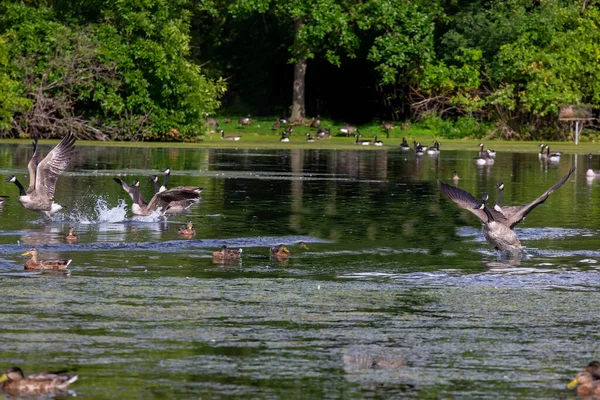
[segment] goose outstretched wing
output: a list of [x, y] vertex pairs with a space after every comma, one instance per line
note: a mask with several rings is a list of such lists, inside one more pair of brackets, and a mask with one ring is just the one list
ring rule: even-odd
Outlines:
[[35, 185], [35, 192], [37, 196], [51, 201], [54, 197], [56, 182], [59, 176], [67, 167], [71, 159], [76, 138], [70, 131], [57, 146], [56, 145], [37, 166], [36, 170]]
[[522, 221], [528, 213], [532, 211], [535, 207], [544, 202], [549, 196], [552, 193], [559, 188], [565, 183], [576, 168], [572, 167], [568, 173], [556, 183], [541, 195], [537, 198], [531, 202], [521, 207], [509, 218], [508, 223], [511, 229], [516, 225]]
[[483, 209], [478, 208], [482, 202], [469, 193], [463, 190], [448, 184], [438, 181], [437, 182], [440, 189], [443, 193], [460, 207], [471, 212], [479, 218], [484, 223], [488, 222], [488, 217], [486, 213]]

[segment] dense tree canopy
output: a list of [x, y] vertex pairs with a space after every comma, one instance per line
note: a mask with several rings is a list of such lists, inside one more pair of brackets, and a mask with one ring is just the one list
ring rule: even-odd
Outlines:
[[525, 0], [356, 0], [183, 0], [57, 1], [37, 2], [0, 0], [0, 135], [5, 136], [59, 136], [69, 129], [86, 138], [133, 140], [194, 140], [204, 133], [203, 120], [207, 114], [215, 113], [221, 102], [230, 113], [303, 116], [319, 114], [346, 121], [358, 122], [375, 119], [415, 119], [483, 122], [495, 127], [496, 135], [516, 138], [563, 137], [566, 125], [556, 123], [560, 105], [579, 104], [597, 107], [600, 103], [599, 32], [600, 14], [597, 1]]

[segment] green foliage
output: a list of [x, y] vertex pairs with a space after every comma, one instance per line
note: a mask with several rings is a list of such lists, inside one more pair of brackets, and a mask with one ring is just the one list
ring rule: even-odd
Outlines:
[[475, 138], [480, 139], [486, 137], [491, 130], [490, 126], [481, 122], [470, 116], [460, 117], [454, 120], [450, 119], [444, 119], [434, 113], [430, 113], [422, 118], [422, 125], [431, 130], [441, 137], [449, 139], [466, 138]]
[[95, 9], [87, 15], [101, 19], [102, 23], [75, 24], [69, 15], [77, 15], [74, 3], [60, 3], [63, 14], [58, 15], [52, 7], [34, 7], [5, 1], [0, 3], [0, 32], [4, 32], [10, 61], [6, 67], [10, 74], [16, 76], [27, 96], [34, 105], [35, 112], [18, 115], [13, 130], [52, 136], [56, 132], [73, 129], [79, 136], [100, 139], [161, 139], [192, 140], [203, 132], [203, 117], [217, 108], [225, 87], [223, 82], [206, 79], [199, 66], [189, 60], [189, 14], [184, 7], [188, 3], [151, 0], [142, 2], [123, 0], [115, 2], [94, 2]]
[[8, 64], [8, 54], [6, 46], [6, 41], [0, 37], [0, 93], [3, 93], [0, 97], [0, 129], [10, 129], [13, 119], [13, 114], [16, 112], [22, 112], [26, 110], [31, 106], [31, 102], [27, 98], [23, 96], [22, 88], [18, 81], [13, 80], [6, 71], [6, 67]]

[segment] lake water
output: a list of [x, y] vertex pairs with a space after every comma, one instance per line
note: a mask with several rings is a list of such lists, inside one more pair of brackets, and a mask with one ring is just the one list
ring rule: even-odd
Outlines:
[[[71, 388], [79, 398], [107, 399], [124, 398], [400, 398], [431, 399], [566, 398], [575, 394], [565, 384], [590, 361], [600, 358], [596, 307], [600, 300], [600, 206], [600, 181], [586, 181], [587, 155], [565, 154], [559, 164], [540, 163], [536, 154], [499, 152], [494, 167], [476, 167], [473, 162], [476, 151], [443, 151], [439, 157], [417, 157], [394, 149], [373, 151], [193, 149], [79, 146], [69, 168], [58, 180], [56, 200], [66, 210], [49, 222], [18, 205], [15, 185], [0, 182], [0, 195], [11, 196], [0, 211], [0, 292], [3, 308], [0, 318], [0, 368], [18, 365], [27, 373], [67, 369], [81, 376]], [[436, 179], [448, 181], [455, 169], [461, 177], [458, 186], [478, 196], [486, 190], [495, 202], [495, 183], [505, 182], [504, 205], [525, 204], [545, 191], [577, 163], [578, 169], [564, 186], [531, 213], [516, 231], [528, 254], [520, 260], [508, 259], [494, 252], [483, 237], [477, 217], [457, 207], [437, 190]], [[184, 215], [155, 218], [131, 219], [130, 200], [112, 178], [140, 179], [147, 199], [153, 192], [147, 177], [168, 166], [173, 170], [170, 185], [197, 185], [205, 188], [201, 202]], [[3, 144], [0, 148], [0, 175], [15, 174], [25, 184], [31, 146]], [[35, 245], [43, 258], [71, 258], [70, 274], [24, 272], [21, 253]], [[244, 250], [242, 262], [228, 265], [212, 264], [211, 253], [223, 244]], [[286, 264], [269, 260], [269, 246], [286, 243], [293, 254]], [[198, 236], [188, 241], [179, 237], [176, 230], [188, 220], [194, 224]], [[66, 244], [63, 237], [72, 224], [80, 235], [79, 244]], [[302, 251], [294, 244], [304, 240], [310, 248]], [[42, 145], [43, 155], [52, 147]]]

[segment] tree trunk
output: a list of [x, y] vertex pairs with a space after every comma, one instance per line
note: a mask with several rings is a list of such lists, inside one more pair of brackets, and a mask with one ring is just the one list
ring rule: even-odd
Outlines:
[[294, 29], [296, 37], [295, 43], [296, 51], [296, 60], [294, 64], [293, 96], [292, 105], [291, 121], [303, 123], [305, 118], [305, 82], [307, 63], [306, 57], [302, 56], [297, 39], [298, 33], [303, 24], [303, 20], [296, 20], [294, 23]]

